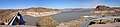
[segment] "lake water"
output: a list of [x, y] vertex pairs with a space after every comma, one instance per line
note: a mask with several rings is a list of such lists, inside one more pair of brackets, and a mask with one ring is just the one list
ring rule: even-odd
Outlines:
[[[60, 22], [64, 22], [73, 20], [81, 18], [79, 17], [81, 16], [90, 15], [90, 11], [93, 9], [83, 9], [83, 10], [71, 11], [64, 11], [61, 13], [54, 15], [53, 16], [54, 20], [55, 20], [60, 23]], [[36, 23], [39, 19], [40, 18], [29, 16], [24, 16], [24, 20], [25, 20], [27, 25], [36, 25]]]
[[78, 19], [80, 19], [80, 16], [83, 16], [90, 15], [90, 12], [94, 9], [83, 9], [81, 10], [68, 11], [62, 11], [64, 12], [56, 15], [54, 15], [55, 20], [58, 22], [64, 22], [73, 20]]

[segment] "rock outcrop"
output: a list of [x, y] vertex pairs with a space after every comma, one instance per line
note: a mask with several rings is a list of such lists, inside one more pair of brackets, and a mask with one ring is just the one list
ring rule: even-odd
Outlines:
[[119, 15], [120, 13], [120, 8], [110, 7], [102, 5], [98, 5], [93, 12], [94, 15], [103, 15], [101, 16], [110, 15]]

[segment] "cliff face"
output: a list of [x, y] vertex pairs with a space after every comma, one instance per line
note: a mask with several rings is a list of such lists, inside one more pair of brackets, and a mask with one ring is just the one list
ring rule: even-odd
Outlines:
[[93, 12], [94, 15], [119, 15], [120, 13], [120, 8], [110, 7], [106, 6], [102, 6], [101, 5], [97, 6]]
[[110, 7], [102, 5], [98, 5], [95, 10], [96, 11], [101, 11], [108, 10]]

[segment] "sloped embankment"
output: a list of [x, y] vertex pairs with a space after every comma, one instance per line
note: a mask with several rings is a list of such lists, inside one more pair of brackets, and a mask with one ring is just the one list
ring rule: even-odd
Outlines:
[[57, 27], [81, 27], [81, 25], [84, 21], [86, 19], [82, 16], [81, 15], [79, 19], [72, 20], [67, 22], [60, 23]]
[[76, 20], [74, 20], [67, 22], [60, 23], [59, 26], [56, 27], [80, 27], [80, 23], [81, 23], [80, 19]]
[[39, 17], [40, 20], [38, 21], [37, 26], [40, 27], [56, 27], [57, 23], [55, 21], [52, 16], [42, 16], [44, 17]]

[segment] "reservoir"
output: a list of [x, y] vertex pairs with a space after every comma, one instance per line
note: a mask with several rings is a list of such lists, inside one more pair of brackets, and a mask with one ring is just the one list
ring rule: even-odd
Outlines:
[[[53, 19], [59, 23], [69, 21], [73, 20], [80, 19], [80, 16], [83, 16], [90, 15], [90, 11], [94, 9], [81, 9], [79, 10], [75, 11], [77, 10], [70, 11], [72, 10], [68, 11], [64, 11], [61, 13], [54, 15], [53, 14]], [[37, 17], [27, 16], [23, 16], [25, 21], [26, 21], [26, 24], [29, 25], [36, 25], [36, 21], [37, 22], [39, 18]]]
[[94, 9], [81, 9], [79, 10], [72, 10], [68, 11], [67, 9], [67, 11], [63, 11], [62, 13], [55, 15], [54, 16], [55, 20], [58, 22], [64, 22], [73, 20], [78, 19], [80, 19], [80, 16], [84, 16], [92, 14], [90, 12]]

